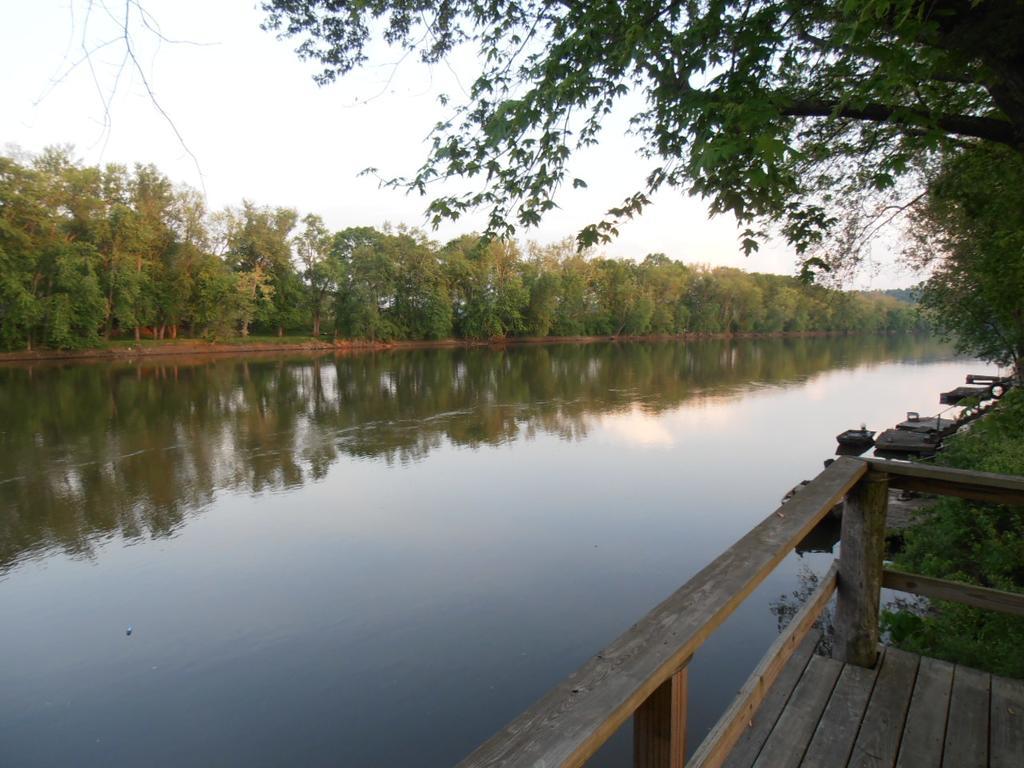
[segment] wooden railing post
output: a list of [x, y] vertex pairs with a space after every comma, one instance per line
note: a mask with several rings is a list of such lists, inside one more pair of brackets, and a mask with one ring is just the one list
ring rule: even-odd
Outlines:
[[872, 470], [858, 482], [848, 496], [843, 513], [841, 535], [833, 656], [843, 662], [869, 668], [875, 663], [879, 638], [879, 614], [888, 490], [888, 474]]
[[687, 710], [687, 668], [685, 665], [650, 695], [634, 714], [634, 768], [683, 768], [685, 757], [685, 735]]

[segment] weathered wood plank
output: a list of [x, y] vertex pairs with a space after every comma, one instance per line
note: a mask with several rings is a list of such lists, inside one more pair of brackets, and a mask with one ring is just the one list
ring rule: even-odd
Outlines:
[[1024, 477], [932, 466], [919, 463], [898, 462], [879, 459], [863, 459], [874, 470], [889, 473], [891, 487], [1012, 505], [1024, 505]]
[[683, 768], [685, 760], [685, 737], [687, 709], [687, 667], [684, 666], [657, 689], [634, 713], [634, 768]]
[[813, 735], [844, 665], [838, 661], [820, 656], [813, 656], [755, 763], [755, 768], [795, 768], [799, 765]]
[[1007, 592], [963, 583], [902, 572], [890, 569], [883, 569], [882, 586], [887, 588], [932, 598], [961, 603], [976, 607], [1020, 616], [1024, 616], [1024, 594]]
[[916, 680], [900, 746], [897, 768], [941, 768], [943, 749], [948, 711], [952, 685], [954, 666], [948, 662], [921, 657]]
[[848, 765], [852, 768], [891, 768], [895, 763], [918, 666], [918, 656], [889, 647], [885, 650], [877, 680], [858, 734]]
[[797, 684], [814, 652], [821, 637], [821, 631], [812, 631], [802, 642], [770, 689], [766, 697], [756, 712], [725, 761], [724, 768], [751, 768]]
[[960, 768], [985, 768], [988, 764], [990, 674], [957, 665], [954, 672], [944, 748], [943, 764]]
[[463, 768], [490, 766], [522, 766], [531, 768], [539, 761], [548, 768], [581, 766], [605, 740], [621, 726], [650, 694], [674, 673], [712, 633], [853, 486], [867, 472], [864, 462], [841, 456], [808, 485], [627, 631], [460, 763]]
[[876, 680], [878, 667], [866, 668], [854, 665], [844, 665], [831, 697], [814, 733], [801, 764], [802, 768], [833, 768], [837, 766], [845, 766], [853, 747]]
[[941, 435], [951, 433], [956, 427], [956, 420], [943, 418], [937, 415], [921, 417], [919, 415], [908, 413], [908, 418], [904, 421], [900, 422], [896, 425], [896, 429], [907, 432], [933, 433]]
[[994, 384], [1007, 383], [1013, 380], [1009, 377], [1003, 377], [992, 375], [978, 375], [968, 374], [965, 380], [967, 384]]
[[914, 454], [931, 455], [935, 453], [940, 441], [938, 434], [917, 432], [899, 429], [889, 429], [881, 432], [875, 439], [876, 451], [885, 454]]
[[1024, 681], [1008, 679], [994, 675], [991, 678], [990, 721], [990, 768], [1019, 768], [1024, 765]]
[[888, 502], [887, 474], [873, 471], [858, 483], [848, 497], [844, 510], [842, 523], [833, 656], [840, 661], [866, 667], [874, 666], [877, 655], [879, 636], [879, 612], [882, 564], [884, 554], [886, 510]]
[[690, 764], [693, 768], [716, 768], [722, 765], [742, 735], [776, 680], [820, 615], [836, 588], [838, 567], [834, 562], [812, 594], [769, 649], [746, 682], [733, 702], [709, 733], [692, 757]]
[[955, 405], [963, 400], [968, 398], [989, 399], [992, 397], [992, 386], [962, 386], [946, 392], [940, 393], [939, 404], [950, 405]]

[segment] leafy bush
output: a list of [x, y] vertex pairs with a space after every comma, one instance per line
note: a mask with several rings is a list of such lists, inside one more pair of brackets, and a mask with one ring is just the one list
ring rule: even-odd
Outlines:
[[[905, 549], [895, 557], [895, 567], [910, 572], [1024, 594], [1024, 508], [977, 503], [944, 497], [905, 532]], [[929, 603], [901, 603], [883, 613], [883, 626], [894, 644], [903, 649], [953, 661], [1008, 676], [1024, 677], [1024, 618], [941, 601]], [[974, 470], [1024, 475], [1024, 390], [1009, 391], [993, 412], [974, 424], [970, 431], [953, 438], [937, 461], [945, 465]]]

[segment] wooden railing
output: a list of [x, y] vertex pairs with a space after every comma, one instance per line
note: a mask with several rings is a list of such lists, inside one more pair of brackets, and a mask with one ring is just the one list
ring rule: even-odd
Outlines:
[[[630, 716], [634, 723], [634, 765], [638, 768], [681, 768], [684, 764], [706, 768], [722, 764], [771, 686], [836, 592], [834, 655], [844, 662], [872, 666], [878, 650], [880, 588], [885, 587], [1020, 614], [1024, 613], [1024, 596], [882, 569], [888, 488], [900, 488], [1024, 506], [1024, 478], [879, 460], [843, 457], [836, 460], [812, 481], [631, 628], [461, 762], [459, 768], [573, 768], [583, 765]], [[725, 713], [690, 759], [684, 760], [688, 662], [704, 642], [827, 514], [844, 499], [840, 556], [801, 609], [771, 647]]]

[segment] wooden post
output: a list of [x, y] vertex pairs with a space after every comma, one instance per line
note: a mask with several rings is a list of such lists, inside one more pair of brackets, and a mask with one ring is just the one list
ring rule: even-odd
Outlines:
[[685, 736], [687, 709], [687, 667], [683, 666], [668, 680], [658, 687], [634, 713], [634, 768], [683, 768], [685, 757]]
[[845, 505], [842, 521], [833, 656], [840, 661], [864, 667], [872, 667], [876, 660], [879, 637], [879, 612], [888, 490], [888, 476], [883, 472], [871, 471], [851, 490]]

